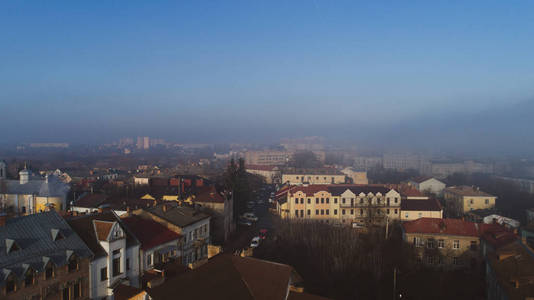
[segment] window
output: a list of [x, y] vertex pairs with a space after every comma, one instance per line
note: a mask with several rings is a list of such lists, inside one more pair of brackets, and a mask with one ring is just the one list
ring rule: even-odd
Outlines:
[[309, 208], [307, 211], [307, 215], [310, 216], [311, 215], [311, 211]]
[[301, 204], [304, 204], [304, 198], [301, 198]]
[[295, 204], [298, 204], [298, 198], [295, 198]]
[[460, 244], [459, 240], [454, 240], [453, 245], [453, 249], [458, 249], [460, 248]]
[[152, 264], [152, 254], [148, 254], [150, 255], [147, 255], [147, 266], [151, 266]]
[[394, 199], [394, 203], [398, 203], [398, 199], [395, 197]]
[[444, 248], [444, 246], [445, 244], [443, 239], [439, 239], [441, 240], [438, 240], [438, 248]]
[[319, 202], [319, 198], [314, 199], [316, 200], [316, 204], [320, 203]]
[[103, 267], [105, 268], [101, 268], [100, 273], [101, 282], [102, 281], [104, 281], [108, 279], [107, 272], [107, 267]]
[[321, 209], [321, 215], [324, 215], [324, 209]]
[[79, 299], [81, 295], [81, 289], [80, 291], [81, 286], [80, 283], [75, 283], [73, 286], [73, 298], [75, 299]]
[[364, 201], [363, 198], [360, 198], [360, 204], [363, 204]]
[[342, 198], [342, 204], [345, 204], [346, 203], [346, 199], [344, 198]]
[[46, 267], [45, 272], [45, 280], [51, 279], [53, 276], [53, 266], [50, 264]]
[[295, 210], [295, 217], [298, 217], [299, 213], [299, 211], [297, 210]]
[[351, 215], [354, 215], [354, 209], [351, 209]]
[[460, 265], [461, 263], [459, 258], [457, 257], [453, 257], [453, 264], [456, 265]]
[[422, 238], [418, 237], [414, 237], [414, 240], [413, 241], [415, 246], [418, 247], [422, 247], [424, 246], [424, 242]]
[[14, 276], [10, 276], [6, 282], [6, 293], [14, 292], [16, 289], [15, 281], [13, 277]]
[[71, 272], [76, 271], [78, 268], [78, 263], [76, 258], [72, 257], [69, 262], [68, 267], [68, 271]]
[[319, 210], [317, 208], [316, 213], [316, 215], [319, 215]]
[[345, 215], [346, 212], [345, 209], [342, 209], [342, 215]]
[[311, 199], [309, 197], [307, 200], [308, 204], [311, 204]]
[[489, 203], [489, 199], [485, 199], [485, 204], [488, 205]]
[[117, 276], [121, 274], [120, 261], [120, 257], [118, 258], [113, 259], [112, 263], [113, 271], [112, 269], [113, 275], [113, 277]]
[[337, 204], [338, 200], [337, 198], [334, 198], [334, 204]]
[[435, 248], [435, 243], [434, 239], [428, 239], [427, 242], [427, 248], [431, 249]]
[[300, 210], [300, 216], [301, 218], [304, 217], [304, 210]]
[[117, 249], [112, 252], [114, 254], [112, 255], [116, 255], [120, 254], [120, 249]]
[[351, 206], [354, 206], [354, 198], [351, 198]]
[[377, 204], [380, 204], [380, 198], [377, 198], [376, 200]]
[[428, 256], [427, 257], [427, 263], [430, 264], [434, 264], [435, 262], [434, 256], [430, 255]]
[[326, 198], [326, 203], [329, 204], [329, 198]]
[[324, 198], [321, 198], [321, 204], [324, 204]]
[[329, 215], [329, 209], [326, 209], [326, 215]]
[[364, 215], [363, 214], [363, 209], [360, 209], [360, 216]]
[[337, 209], [334, 209], [334, 215], [337, 215]]
[[394, 214], [398, 214], [398, 209], [394, 209]]
[[386, 213], [389, 214], [390, 214], [390, 209], [386, 209]]

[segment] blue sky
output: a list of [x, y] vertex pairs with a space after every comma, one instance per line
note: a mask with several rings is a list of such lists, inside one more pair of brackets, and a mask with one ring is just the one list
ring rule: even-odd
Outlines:
[[315, 128], [332, 129], [349, 124], [377, 125], [394, 124], [429, 114], [476, 112], [496, 106], [534, 99], [534, 1], [315, 1], [4, 1], [0, 3], [0, 105], [9, 141], [115, 138], [124, 135], [148, 135], [187, 140], [193, 136], [209, 138], [211, 133], [221, 136], [230, 131], [243, 138], [261, 133], [273, 138], [285, 134], [312, 134]]

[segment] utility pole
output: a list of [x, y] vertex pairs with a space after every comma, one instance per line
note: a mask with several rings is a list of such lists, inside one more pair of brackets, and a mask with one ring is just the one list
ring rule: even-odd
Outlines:
[[394, 300], [397, 299], [396, 292], [396, 277], [397, 269], [398, 268], [394, 267], [393, 278], [393, 298]]
[[386, 226], [385, 235], [385, 239], [388, 239], [388, 234], [389, 216], [387, 216], [386, 219]]

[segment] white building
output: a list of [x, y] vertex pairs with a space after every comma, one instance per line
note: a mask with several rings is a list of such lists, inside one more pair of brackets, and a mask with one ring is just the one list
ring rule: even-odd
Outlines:
[[446, 184], [432, 177], [418, 177], [414, 179], [409, 181], [409, 184], [416, 188], [418, 191], [423, 192], [428, 192], [440, 195], [445, 188]]
[[140, 243], [136, 238], [123, 224], [118, 216], [110, 211], [104, 213], [75, 217], [68, 221], [69, 224], [84, 241], [94, 254], [90, 264], [89, 273], [89, 280], [90, 290], [89, 297], [92, 299], [113, 299], [113, 288], [120, 283], [140, 288], [140, 272], [139, 255]]

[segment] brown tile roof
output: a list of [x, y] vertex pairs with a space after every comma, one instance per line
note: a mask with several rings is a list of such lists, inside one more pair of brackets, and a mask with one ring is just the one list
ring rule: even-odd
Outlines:
[[141, 248], [145, 250], [176, 240], [180, 239], [181, 236], [173, 231], [170, 230], [166, 227], [155, 221], [148, 219], [144, 219], [138, 216], [129, 216], [122, 219], [122, 220], [126, 225], [135, 235], [141, 243]]
[[175, 299], [177, 294], [184, 299], [192, 299], [247, 300], [251, 299], [268, 300], [285, 299], [293, 268], [287, 265], [270, 262], [252, 258], [245, 258], [228, 254], [221, 254], [211, 258], [205, 265], [169, 280], [149, 292], [153, 299], [158, 300]]
[[95, 220], [93, 220], [93, 222], [98, 240], [103, 241], [107, 240], [107, 238], [114, 224], [114, 222]]
[[471, 236], [476, 237], [480, 235], [477, 223], [470, 222], [459, 219], [449, 219], [427, 218], [421, 218], [416, 220], [406, 222], [402, 224], [403, 228], [406, 233], [440, 234], [446, 235], [467, 236]]
[[448, 187], [444, 190], [447, 192], [455, 194], [462, 196], [476, 196], [485, 197], [483, 196], [490, 197], [496, 197], [485, 192], [481, 191], [476, 188], [469, 186], [451, 186], [453, 187]]
[[402, 200], [401, 205], [401, 210], [414, 211], [441, 211], [442, 207], [438, 200], [434, 199], [426, 199], [422, 200], [406, 199], [407, 200]]
[[504, 290], [508, 299], [526, 299], [534, 296], [534, 283], [532, 279], [534, 278], [534, 258], [532, 253], [524, 247], [526, 246], [516, 242], [507, 245], [488, 255], [488, 261], [491, 267], [491, 270], [495, 275], [499, 284]]
[[198, 190], [194, 200], [195, 202], [214, 203], [224, 203], [225, 199], [223, 195], [222, 195], [217, 191], [215, 186], [205, 186]]
[[83, 196], [77, 200], [74, 204], [75, 206], [82, 207], [94, 208], [98, 208], [98, 206], [102, 204], [106, 201], [108, 197], [104, 194], [90, 194], [90, 193]]

